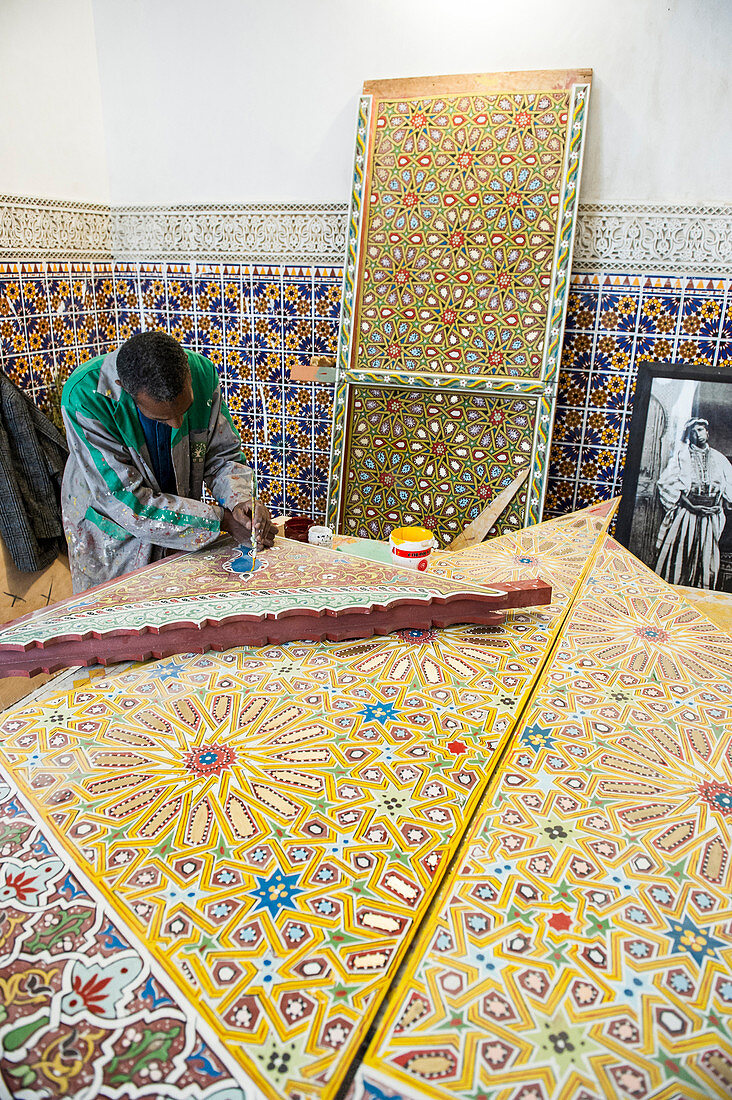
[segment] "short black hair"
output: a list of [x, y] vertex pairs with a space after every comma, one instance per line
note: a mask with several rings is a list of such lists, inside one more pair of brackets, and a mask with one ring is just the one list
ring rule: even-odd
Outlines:
[[123, 343], [118, 351], [116, 363], [120, 384], [134, 399], [141, 390], [157, 402], [173, 402], [181, 393], [190, 374], [190, 370], [185, 350], [173, 337], [162, 331], [146, 331], [133, 336]]

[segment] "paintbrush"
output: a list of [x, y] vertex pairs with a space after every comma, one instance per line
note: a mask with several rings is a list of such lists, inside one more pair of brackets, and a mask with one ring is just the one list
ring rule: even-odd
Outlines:
[[256, 470], [252, 468], [251, 516], [252, 518], [251, 537], [251, 550], [252, 570], [254, 570], [256, 561], [257, 549], [256, 543], [255, 522], [257, 498], [257, 485]]

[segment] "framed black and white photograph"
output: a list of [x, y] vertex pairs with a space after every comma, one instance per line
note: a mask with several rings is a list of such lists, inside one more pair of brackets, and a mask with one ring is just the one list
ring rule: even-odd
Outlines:
[[728, 369], [654, 363], [641, 365], [638, 376], [616, 532], [617, 540], [671, 584], [732, 592], [732, 373]]

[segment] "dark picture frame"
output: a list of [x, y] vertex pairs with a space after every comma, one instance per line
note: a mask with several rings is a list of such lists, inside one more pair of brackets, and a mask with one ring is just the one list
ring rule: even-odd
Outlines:
[[[732, 592], [732, 371], [723, 368], [654, 362], [641, 364], [638, 375], [615, 538], [670, 583]], [[707, 445], [703, 437], [706, 422]]]

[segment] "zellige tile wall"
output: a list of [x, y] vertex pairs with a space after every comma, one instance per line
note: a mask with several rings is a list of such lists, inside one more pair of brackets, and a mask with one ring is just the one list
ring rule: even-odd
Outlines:
[[[0, 367], [45, 411], [57, 419], [60, 388], [74, 366], [108, 350], [142, 328], [164, 328], [184, 345], [211, 358], [220, 372], [224, 395], [242, 437], [244, 453], [257, 470], [262, 496], [275, 511], [299, 512], [324, 519], [333, 387], [290, 380], [290, 367], [315, 353], [336, 354], [342, 271], [328, 267], [259, 267], [234, 264], [76, 263], [0, 264]], [[595, 272], [573, 274], [565, 335], [545, 515], [558, 515], [619, 493], [638, 363], [653, 360], [732, 366], [732, 281]]]
[[639, 363], [656, 361], [732, 367], [732, 280], [705, 280], [697, 278], [636, 277], [626, 274], [573, 274], [566, 323], [544, 516], [558, 515], [619, 494]]
[[225, 399], [241, 434], [245, 456], [257, 469], [261, 495], [274, 511], [300, 512], [324, 519], [332, 407], [332, 386], [291, 381], [290, 366], [309, 361], [311, 354], [336, 354], [342, 273], [335, 268], [188, 264], [29, 263], [0, 265], [0, 368], [48, 414], [57, 420], [62, 383], [79, 363], [109, 351], [137, 331], [158, 328], [168, 331], [186, 347], [206, 355], [218, 368]]

